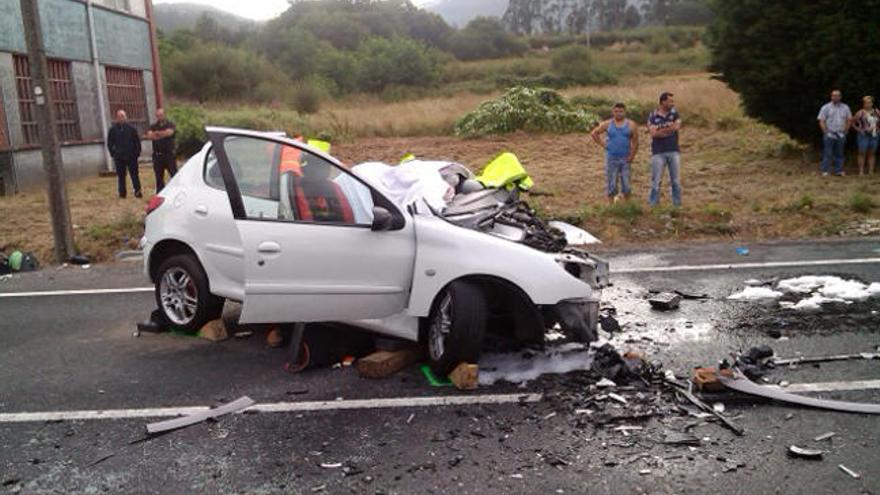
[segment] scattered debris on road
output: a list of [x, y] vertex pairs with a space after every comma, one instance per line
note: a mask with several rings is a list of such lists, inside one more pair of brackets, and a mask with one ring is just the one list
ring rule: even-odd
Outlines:
[[824, 452], [823, 450], [803, 448], [795, 445], [791, 445], [788, 450], [788, 454], [790, 457], [799, 458], [810, 460], [820, 460], [823, 458]]
[[683, 297], [675, 293], [663, 292], [652, 296], [648, 301], [653, 309], [661, 311], [670, 311], [678, 308]]
[[248, 397], [244, 396], [234, 401], [209, 410], [202, 411], [189, 415], [153, 423], [147, 424], [146, 428], [149, 435], [154, 435], [178, 429], [196, 424], [211, 419], [215, 419], [224, 415], [243, 410], [255, 404], [255, 401]]
[[861, 475], [842, 464], [838, 464], [838, 468], [850, 476], [855, 479], [860, 479]]

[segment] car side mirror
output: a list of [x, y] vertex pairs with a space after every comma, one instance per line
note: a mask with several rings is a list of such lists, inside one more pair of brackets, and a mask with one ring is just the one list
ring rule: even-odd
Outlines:
[[371, 227], [371, 231], [387, 231], [391, 229], [393, 225], [393, 215], [386, 208], [379, 206], [374, 206], [372, 209], [373, 219]]

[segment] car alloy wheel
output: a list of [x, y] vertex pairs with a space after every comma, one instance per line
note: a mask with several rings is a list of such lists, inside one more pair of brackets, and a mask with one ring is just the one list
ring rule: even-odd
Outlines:
[[180, 267], [172, 267], [163, 273], [160, 283], [159, 291], [164, 314], [173, 324], [184, 326], [188, 324], [195, 318], [198, 308], [198, 289], [193, 279], [187, 271]]

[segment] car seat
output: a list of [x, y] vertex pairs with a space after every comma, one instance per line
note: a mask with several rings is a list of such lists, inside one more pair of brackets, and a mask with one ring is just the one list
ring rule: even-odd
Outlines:
[[302, 166], [302, 176], [294, 177], [293, 186], [294, 202], [298, 220], [355, 224], [353, 211], [350, 204], [339, 185], [329, 178], [333, 169], [331, 165], [323, 163], [313, 163]]

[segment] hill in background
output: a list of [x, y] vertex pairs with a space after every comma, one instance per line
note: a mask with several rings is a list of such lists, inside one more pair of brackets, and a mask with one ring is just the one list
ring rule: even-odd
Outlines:
[[212, 6], [192, 3], [178, 3], [168, 4], [154, 4], [154, 11], [157, 28], [167, 33], [179, 29], [193, 29], [202, 14], [206, 14], [214, 19], [219, 25], [232, 31], [257, 26], [258, 22], [232, 14]]

